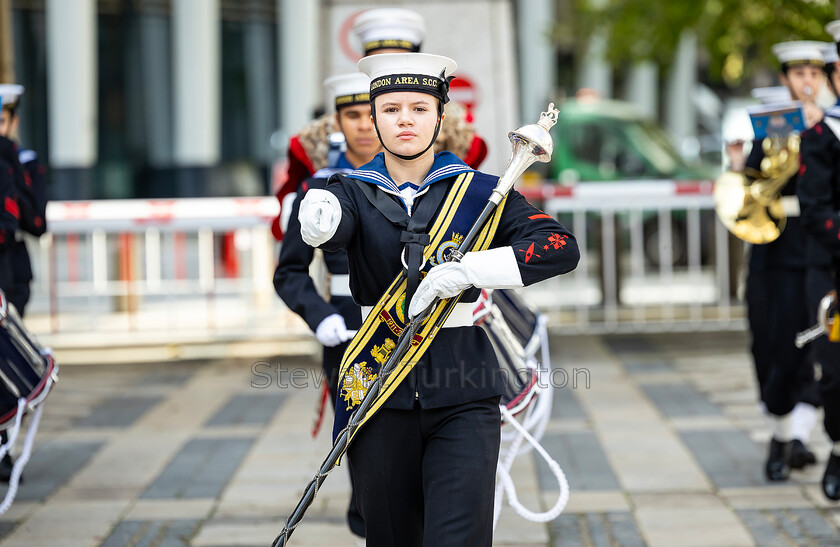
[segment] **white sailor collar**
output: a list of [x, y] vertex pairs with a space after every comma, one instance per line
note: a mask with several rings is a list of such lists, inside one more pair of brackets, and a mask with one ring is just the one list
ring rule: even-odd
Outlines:
[[840, 101], [838, 101], [838, 103], [829, 108], [825, 110], [825, 115], [835, 118], [840, 118]]
[[[397, 196], [405, 208], [410, 211], [413, 199], [425, 192], [434, 183], [451, 177], [458, 174], [474, 171], [455, 155], [447, 151], [436, 154], [434, 162], [428, 174], [419, 184], [410, 182], [399, 184], [395, 183], [388, 173], [384, 162], [384, 153], [378, 153], [372, 161], [351, 172], [348, 176], [377, 186], [387, 193]], [[407, 202], [407, 189], [412, 195]]]

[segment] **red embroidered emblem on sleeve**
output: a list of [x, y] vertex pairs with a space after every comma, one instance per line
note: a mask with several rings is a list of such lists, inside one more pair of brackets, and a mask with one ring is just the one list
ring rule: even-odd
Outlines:
[[566, 239], [569, 237], [566, 235], [562, 235], [555, 233], [548, 238], [549, 245], [550, 244], [553, 246], [556, 251], [567, 244]]
[[825, 222], [825, 228], [823, 228], [827, 231], [832, 229], [834, 224], [832, 219], [827, 219]]
[[19, 209], [18, 205], [16, 201], [10, 197], [6, 197], [4, 205], [6, 211], [16, 218], [19, 218]]
[[535, 253], [534, 252], [535, 243], [534, 245], [533, 241], [527, 250], [527, 251], [523, 249], [519, 249], [519, 251], [524, 252], [525, 252], [525, 263], [527, 264], [533, 256], [541, 257], [542, 256]]
[[803, 163], [800, 167], [798, 174], [801, 175], [805, 173], [806, 169], [806, 165], [804, 164]]
[[822, 133], [822, 129], [820, 125], [819, 124], [814, 126], [814, 130], [819, 134], [821, 135]]

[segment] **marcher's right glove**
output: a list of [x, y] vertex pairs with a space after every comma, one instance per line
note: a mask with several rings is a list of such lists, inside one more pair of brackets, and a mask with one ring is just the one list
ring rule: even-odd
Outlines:
[[332, 238], [338, 228], [341, 218], [341, 206], [336, 196], [327, 190], [319, 189], [311, 189], [306, 194], [301, 203], [298, 217], [301, 225], [301, 235], [304, 242], [313, 247], [317, 247]]

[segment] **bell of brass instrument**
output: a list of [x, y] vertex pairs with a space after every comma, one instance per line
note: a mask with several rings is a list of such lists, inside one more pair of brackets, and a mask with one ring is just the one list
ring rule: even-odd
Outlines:
[[761, 163], [760, 174], [751, 180], [743, 174], [730, 171], [724, 173], [715, 181], [714, 194], [716, 213], [725, 227], [737, 237], [749, 243], [762, 244], [771, 242], [778, 238], [784, 229], [786, 218], [780, 198], [781, 192], [788, 181], [799, 169], [799, 138], [796, 134], [785, 137], [773, 136], [765, 138], [762, 143], [765, 156]]

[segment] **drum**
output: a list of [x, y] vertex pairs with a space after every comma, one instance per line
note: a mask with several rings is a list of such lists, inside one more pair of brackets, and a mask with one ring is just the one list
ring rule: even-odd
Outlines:
[[0, 358], [0, 423], [0, 430], [4, 430], [14, 425], [19, 407], [23, 406], [25, 414], [32, 411], [45, 399], [57, 378], [58, 368], [50, 350], [41, 348], [24, 326], [14, 306], [9, 303], [2, 291], [0, 291]]
[[514, 415], [519, 414], [532, 403], [539, 390], [541, 367], [536, 358], [536, 352], [542, 348], [542, 332], [540, 315], [526, 304], [517, 294], [509, 290], [499, 290], [491, 291], [483, 290], [474, 310], [474, 324], [482, 326], [490, 339], [496, 352], [505, 382], [505, 391], [501, 403]]

